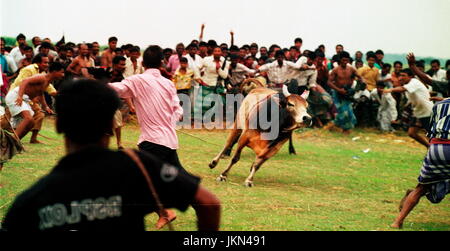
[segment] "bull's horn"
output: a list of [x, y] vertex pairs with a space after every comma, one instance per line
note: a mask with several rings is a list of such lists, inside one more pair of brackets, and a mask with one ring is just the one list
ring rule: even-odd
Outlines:
[[305, 90], [301, 96], [303, 99], [307, 100], [310, 94], [310, 91]]
[[288, 97], [292, 94], [288, 91], [288, 87], [285, 85], [283, 85], [282, 89], [283, 95], [286, 97]]

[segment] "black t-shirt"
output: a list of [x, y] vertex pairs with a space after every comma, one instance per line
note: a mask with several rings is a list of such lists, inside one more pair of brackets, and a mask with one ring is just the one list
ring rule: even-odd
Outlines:
[[[137, 165], [129, 156], [122, 152], [115, 152], [102, 148], [89, 148], [64, 157], [52, 171], [27, 190], [17, 197], [7, 214], [2, 225], [3, 230], [15, 230], [30, 231], [43, 230], [58, 231], [75, 230], [104, 231], [127, 230], [144, 231], [144, 215], [157, 211], [155, 202], [142, 173]], [[184, 171], [164, 163], [147, 153], [137, 152], [150, 175], [161, 200], [165, 208], [176, 208], [182, 211], [186, 210], [192, 202], [197, 191], [200, 179], [191, 175]]]

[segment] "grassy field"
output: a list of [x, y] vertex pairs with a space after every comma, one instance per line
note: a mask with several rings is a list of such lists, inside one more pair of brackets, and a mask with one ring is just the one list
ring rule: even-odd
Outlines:
[[[308, 230], [355, 231], [390, 230], [389, 226], [397, 214], [398, 203], [407, 189], [415, 186], [423, 158], [426, 152], [425, 148], [410, 140], [405, 134], [383, 135], [374, 130], [357, 130], [350, 137], [321, 130], [306, 130], [295, 135], [295, 145], [299, 155], [290, 157], [286, 146], [272, 159], [265, 163], [255, 177], [255, 187], [247, 188], [243, 185], [254, 157], [250, 149], [244, 150], [241, 160], [231, 172], [227, 184], [214, 181], [224, 169], [229, 160], [222, 161], [215, 170], [209, 170], [208, 162], [218, 153], [227, 135], [226, 131], [205, 131], [185, 131], [214, 144], [209, 144], [187, 135], [179, 133], [181, 148], [178, 152], [185, 169], [203, 178], [202, 184], [219, 197], [223, 206], [221, 230], [252, 230], [259, 231]], [[52, 120], [47, 120], [41, 134], [52, 139], [39, 138], [47, 144], [38, 146], [26, 144], [27, 153], [16, 157], [8, 163], [0, 174], [0, 219], [4, 217], [9, 206], [17, 195], [47, 173], [64, 154], [64, 149], [61, 137], [54, 132]], [[404, 230], [428, 231], [433, 230], [450, 230], [450, 201], [447, 197], [440, 205], [433, 205], [424, 198], [405, 222]], [[176, 230], [196, 230], [195, 212], [191, 209], [184, 213], [180, 213], [175, 225]], [[124, 130], [124, 142], [127, 147], [135, 147], [139, 131], [135, 125], [128, 125]], [[146, 218], [148, 230], [153, 230], [157, 217], [153, 214]], [[361, 138], [353, 141], [354, 136]], [[363, 152], [370, 149], [368, 153]]]

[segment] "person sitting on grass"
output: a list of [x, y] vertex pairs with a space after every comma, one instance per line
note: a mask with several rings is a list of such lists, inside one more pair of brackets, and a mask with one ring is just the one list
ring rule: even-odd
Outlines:
[[[64, 142], [66, 154], [53, 169], [30, 188], [17, 197], [7, 213], [1, 226], [7, 231], [74, 231], [78, 230], [95, 231], [145, 231], [144, 218], [147, 214], [167, 208], [176, 208], [184, 212], [191, 205], [195, 209], [198, 221], [198, 229], [202, 231], [214, 231], [219, 229], [221, 207], [218, 199], [199, 184], [200, 179], [178, 169], [170, 164], [164, 163], [151, 154], [140, 151], [112, 151], [108, 149], [113, 130], [113, 117], [120, 104], [120, 100], [114, 90], [105, 85], [93, 80], [80, 80], [64, 83], [56, 99], [56, 131], [64, 135]], [[95, 108], [95, 112], [86, 112]]]

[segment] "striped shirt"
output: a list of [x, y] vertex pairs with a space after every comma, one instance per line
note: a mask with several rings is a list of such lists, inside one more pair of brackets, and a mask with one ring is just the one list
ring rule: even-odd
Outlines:
[[432, 110], [430, 125], [430, 131], [427, 136], [431, 139], [435, 138], [440, 139], [450, 139], [449, 135], [450, 131], [450, 98], [440, 102], [435, 105]]

